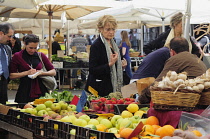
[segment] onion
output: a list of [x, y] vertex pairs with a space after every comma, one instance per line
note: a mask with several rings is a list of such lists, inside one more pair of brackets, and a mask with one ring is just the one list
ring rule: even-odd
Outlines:
[[204, 88], [206, 89], [210, 88], [210, 82], [204, 82]]
[[178, 74], [178, 77], [176, 78], [186, 80], [187, 79], [187, 75], [182, 73]]
[[199, 89], [199, 90], [203, 90], [204, 89], [204, 85], [203, 84], [199, 84], [197, 85]]

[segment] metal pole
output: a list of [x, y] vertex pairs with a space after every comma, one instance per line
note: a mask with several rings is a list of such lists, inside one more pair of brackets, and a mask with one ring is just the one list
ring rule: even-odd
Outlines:
[[188, 41], [189, 39], [189, 34], [190, 24], [191, 10], [191, 0], [185, 0], [187, 1], [186, 5], [185, 20], [184, 32], [184, 36]]
[[42, 39], [44, 39], [44, 19], [42, 19]]
[[165, 23], [164, 20], [165, 22], [165, 17], [161, 17], [162, 21], [162, 32], [165, 32]]
[[69, 53], [69, 45], [70, 47], [69, 40], [69, 36], [70, 34], [69, 29], [69, 25], [70, 23], [68, 19], [67, 22], [67, 31], [66, 42], [67, 40], [66, 46], [67, 44], [66, 48], [67, 52], [66, 50], [66, 55], [70, 54]]
[[52, 49], [52, 45], [51, 34], [51, 21], [53, 12], [51, 10], [51, 4], [50, 7], [50, 11], [48, 11], [49, 21], [49, 45], [48, 54], [48, 58], [51, 62]]
[[141, 29], [140, 36], [141, 44], [140, 48], [141, 52], [141, 56], [145, 55], [144, 54], [143, 49], [144, 42], [143, 44], [144, 39], [143, 36], [143, 32], [144, 28], [143, 30], [144, 26], [145, 25], [141, 24]]

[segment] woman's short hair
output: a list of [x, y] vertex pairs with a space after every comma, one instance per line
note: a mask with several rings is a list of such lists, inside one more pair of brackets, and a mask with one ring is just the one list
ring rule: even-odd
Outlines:
[[25, 44], [26, 45], [27, 45], [32, 42], [35, 43], [39, 42], [39, 37], [33, 34], [28, 34], [30, 35], [26, 35], [23, 40]]
[[105, 15], [101, 17], [98, 19], [97, 27], [100, 32], [101, 27], [102, 28], [107, 24], [112, 25], [110, 26], [114, 26], [112, 27], [116, 29], [117, 27], [117, 22], [115, 18], [113, 16], [109, 15]]
[[170, 20], [170, 24], [171, 28], [173, 28], [182, 21], [183, 15], [181, 12], [178, 13], [172, 16]]

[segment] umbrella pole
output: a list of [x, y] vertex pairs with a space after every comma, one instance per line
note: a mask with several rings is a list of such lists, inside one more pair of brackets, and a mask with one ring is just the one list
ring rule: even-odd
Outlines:
[[53, 12], [52, 11], [48, 11], [49, 21], [49, 45], [48, 54], [48, 58], [51, 62], [52, 49], [52, 45], [51, 34], [51, 24], [52, 14]]

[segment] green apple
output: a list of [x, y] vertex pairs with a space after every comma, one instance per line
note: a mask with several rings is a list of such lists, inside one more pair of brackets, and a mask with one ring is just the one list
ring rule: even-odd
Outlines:
[[78, 118], [81, 119], [83, 119], [87, 121], [87, 124], [90, 120], [90, 117], [87, 115], [82, 115]]
[[55, 112], [51, 110], [52, 111], [47, 111], [49, 116], [52, 117], [52, 114], [55, 114]]
[[99, 124], [101, 120], [104, 119], [108, 119], [108, 117], [104, 116], [100, 116], [96, 119], [99, 121]]
[[77, 118], [73, 115], [69, 115], [71, 116], [65, 116], [59, 120], [62, 122], [66, 122], [73, 123]]
[[121, 118], [117, 119], [117, 121], [115, 123], [115, 127], [118, 129], [120, 129], [120, 124], [123, 120], [125, 118]]
[[76, 135], [76, 129], [71, 129], [70, 132], [71, 135]]
[[68, 105], [68, 109], [67, 107], [68, 111], [76, 111], [76, 105]]
[[129, 118], [131, 122], [132, 120], [132, 123], [138, 123], [141, 118], [142, 117], [136, 116], [131, 116], [133, 117]]
[[36, 106], [36, 110], [38, 111], [42, 110], [46, 110], [46, 106], [44, 104], [40, 104]]
[[125, 118], [120, 122], [120, 126], [119, 129], [124, 128], [132, 128], [133, 126], [132, 121], [129, 120], [129, 118]]
[[68, 113], [68, 111], [66, 110], [61, 110], [60, 113], [60, 115], [67, 115]]
[[66, 103], [60, 104], [61, 106], [61, 110], [67, 110], [68, 104]]
[[63, 101], [61, 101], [57, 102], [61, 105], [61, 104], [65, 104], [67, 102]]
[[25, 112], [26, 109], [20, 109], [20, 112]]
[[59, 103], [53, 103], [51, 107], [51, 108], [54, 112], [59, 113], [61, 109], [61, 107]]
[[88, 128], [95, 130], [97, 130], [96, 126], [92, 124], [89, 124], [83, 127]]
[[47, 111], [45, 110], [41, 110], [39, 111], [38, 111], [37, 115], [40, 116], [48, 115]]
[[44, 104], [47, 108], [51, 108], [51, 107], [53, 103], [53, 102], [49, 100], [44, 103]]
[[74, 125], [83, 127], [87, 125], [87, 121], [83, 119], [76, 119], [73, 123]]
[[117, 128], [112, 128], [108, 129], [108, 132], [111, 133], [118, 134], [118, 132], [119, 132]]
[[99, 123], [99, 121], [95, 119], [90, 119], [88, 123], [89, 126], [89, 124], [98, 125]]
[[100, 122], [100, 124], [102, 124], [106, 126], [107, 128], [111, 128], [112, 126], [111, 120], [110, 122], [108, 119], [102, 119]]
[[123, 118], [119, 115], [115, 115], [111, 118], [111, 122], [114, 127], [115, 127], [116, 122], [119, 118]]
[[146, 120], [148, 119], [140, 119], [139, 122], [143, 122], [141, 123], [146, 124]]
[[34, 108], [27, 108], [26, 107], [25, 112], [28, 113], [35, 115], [37, 114], [37, 110]]
[[48, 107], [47, 106], [46, 111], [52, 111], [52, 109]]

